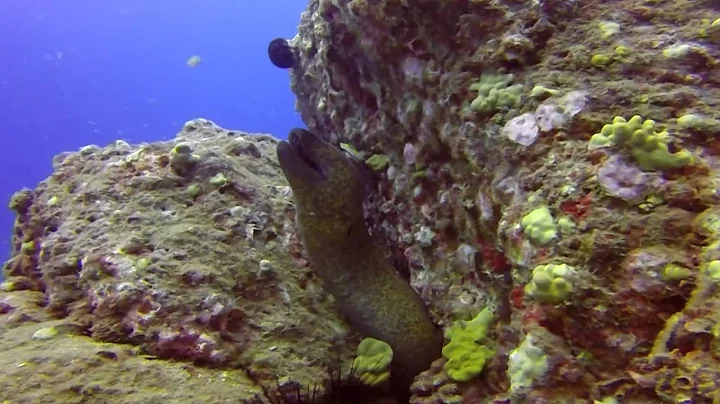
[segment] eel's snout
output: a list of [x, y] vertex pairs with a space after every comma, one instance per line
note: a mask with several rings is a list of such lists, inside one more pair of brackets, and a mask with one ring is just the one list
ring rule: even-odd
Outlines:
[[299, 145], [300, 141], [300, 135], [297, 130], [294, 130], [289, 133], [288, 138], [288, 143], [289, 143], [293, 146], [297, 147]]
[[292, 145], [297, 148], [309, 147], [319, 140], [314, 134], [309, 131], [305, 129], [296, 128], [291, 130], [288, 136], [288, 142]]
[[[292, 171], [301, 170], [306, 171], [307, 168], [313, 171], [319, 180], [327, 178], [327, 172], [323, 164], [322, 159], [317, 159], [317, 151], [315, 149], [319, 140], [314, 134], [304, 129], [295, 128], [289, 132], [287, 142], [281, 142], [278, 146], [278, 156], [282, 165], [285, 161], [289, 163], [285, 164], [288, 168], [292, 165]], [[292, 160], [292, 163], [288, 162]], [[305, 173], [307, 179], [307, 174]]]

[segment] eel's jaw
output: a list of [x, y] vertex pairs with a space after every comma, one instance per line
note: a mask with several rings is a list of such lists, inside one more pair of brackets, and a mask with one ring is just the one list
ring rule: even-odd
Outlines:
[[293, 188], [302, 185], [312, 188], [316, 184], [322, 180], [324, 176], [315, 163], [310, 160], [298, 147], [288, 142], [282, 141], [277, 145], [276, 151], [279, 162], [286, 178]]

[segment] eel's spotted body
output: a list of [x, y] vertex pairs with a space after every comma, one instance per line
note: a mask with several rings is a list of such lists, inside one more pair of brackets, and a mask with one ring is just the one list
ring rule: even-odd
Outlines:
[[433, 361], [441, 356], [442, 336], [432, 322], [423, 301], [407, 282], [401, 278], [368, 233], [364, 220], [362, 207], [364, 186], [358, 167], [339, 149], [303, 129], [294, 129], [290, 134], [287, 142], [281, 142], [276, 149], [281, 167], [293, 191], [300, 234], [314, 268], [324, 283], [325, 289], [334, 296], [342, 312], [346, 315], [352, 326], [364, 336], [383, 340], [391, 346], [394, 352], [391, 373], [391, 383], [399, 401], [407, 401], [409, 386], [415, 376], [428, 368]]

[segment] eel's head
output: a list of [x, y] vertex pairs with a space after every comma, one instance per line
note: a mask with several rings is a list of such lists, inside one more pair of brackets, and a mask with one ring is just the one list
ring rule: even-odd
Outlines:
[[277, 154], [283, 172], [291, 187], [301, 225], [314, 232], [321, 232], [330, 237], [343, 237], [358, 220], [362, 221], [362, 204], [364, 193], [364, 184], [359, 170], [355, 163], [340, 149], [304, 129], [293, 129], [288, 136], [288, 141], [280, 142], [277, 147]]

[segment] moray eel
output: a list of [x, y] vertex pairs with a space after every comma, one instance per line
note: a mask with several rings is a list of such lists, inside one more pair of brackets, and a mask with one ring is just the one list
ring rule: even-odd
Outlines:
[[364, 336], [383, 340], [391, 346], [394, 352], [391, 370], [391, 386], [399, 402], [406, 402], [409, 398], [409, 387], [416, 375], [428, 369], [431, 363], [441, 355], [442, 335], [432, 322], [423, 301], [407, 282], [396, 272], [393, 266], [385, 257], [382, 250], [369, 234], [363, 216], [364, 183], [358, 166], [339, 149], [304, 129], [292, 129], [286, 142], [280, 142], [277, 147], [277, 154], [282, 169], [292, 189], [300, 235], [315, 270], [324, 283], [324, 288], [335, 297], [337, 304], [352, 326]]

